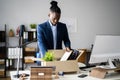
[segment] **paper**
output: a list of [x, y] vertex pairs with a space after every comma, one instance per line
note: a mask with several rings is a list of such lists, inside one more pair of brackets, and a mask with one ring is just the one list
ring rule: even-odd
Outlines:
[[66, 61], [69, 57], [70, 56], [72, 51], [68, 52], [65, 52], [61, 59], [59, 60], [62, 61]]

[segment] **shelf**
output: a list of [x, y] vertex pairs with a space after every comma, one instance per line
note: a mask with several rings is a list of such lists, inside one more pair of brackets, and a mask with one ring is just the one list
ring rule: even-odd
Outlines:
[[4, 53], [0, 53], [0, 59], [5, 59], [6, 58], [6, 54]]
[[0, 59], [0, 65], [5, 64], [5, 60], [4, 59]]
[[0, 53], [5, 53], [6, 51], [6, 46], [0, 46]]
[[[17, 68], [11, 67], [5, 69], [8, 71], [15, 70], [13, 71], [17, 70]], [[19, 68], [19, 70], [24, 70], [21, 68]]]
[[23, 34], [23, 43], [32, 41], [36, 39], [37, 39], [37, 32], [35, 31], [25, 31]]
[[4, 27], [5, 29], [4, 30], [0, 30], [0, 77], [6, 77], [6, 51], [7, 53], [6, 47], [6, 43], [7, 45], [6, 40], [6, 24]]
[[5, 60], [3, 65], [3, 61], [1, 65], [0, 63], [0, 69], [6, 68], [5, 67]]
[[[13, 70], [17, 70], [17, 59], [7, 59], [6, 62], [6, 70], [9, 71]], [[21, 67], [18, 69], [23, 70], [21, 64], [20, 62], [20, 65]], [[20, 60], [22, 60], [21, 58]]]
[[4, 76], [5, 70], [5, 65], [1, 64], [3, 65], [0, 65], [0, 77], [3, 76]]
[[[8, 38], [8, 43], [7, 47], [18, 47], [19, 45], [19, 37], [8, 37], [7, 40]], [[17, 43], [14, 42], [15, 40], [16, 42]]]
[[0, 42], [6, 42], [6, 36], [5, 38], [6, 34], [5, 36], [5, 31], [0, 31]]

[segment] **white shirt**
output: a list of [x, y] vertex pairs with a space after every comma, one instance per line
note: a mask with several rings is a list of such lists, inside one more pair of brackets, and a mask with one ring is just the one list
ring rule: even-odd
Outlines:
[[55, 25], [52, 25], [51, 21], [50, 23], [50, 19], [49, 22], [52, 30], [53, 36], [53, 41], [54, 49], [56, 49], [57, 37], [57, 25], [53, 26]]

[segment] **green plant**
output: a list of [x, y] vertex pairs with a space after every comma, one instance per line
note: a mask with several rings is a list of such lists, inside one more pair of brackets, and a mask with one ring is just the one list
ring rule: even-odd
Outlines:
[[13, 29], [10, 29], [10, 31], [13, 31]]
[[46, 52], [44, 57], [43, 58], [44, 61], [53, 61], [54, 60], [54, 56], [53, 52], [48, 52], [50, 51]]
[[36, 29], [36, 26], [38, 25], [34, 24], [30, 24], [31, 29]]

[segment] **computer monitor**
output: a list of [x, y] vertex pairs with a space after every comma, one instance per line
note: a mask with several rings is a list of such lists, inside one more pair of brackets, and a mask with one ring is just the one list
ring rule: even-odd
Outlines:
[[101, 63], [108, 62], [108, 60], [118, 59], [119, 58], [120, 60], [120, 35], [97, 35], [95, 38], [94, 44], [91, 54], [89, 63], [92, 64]]

